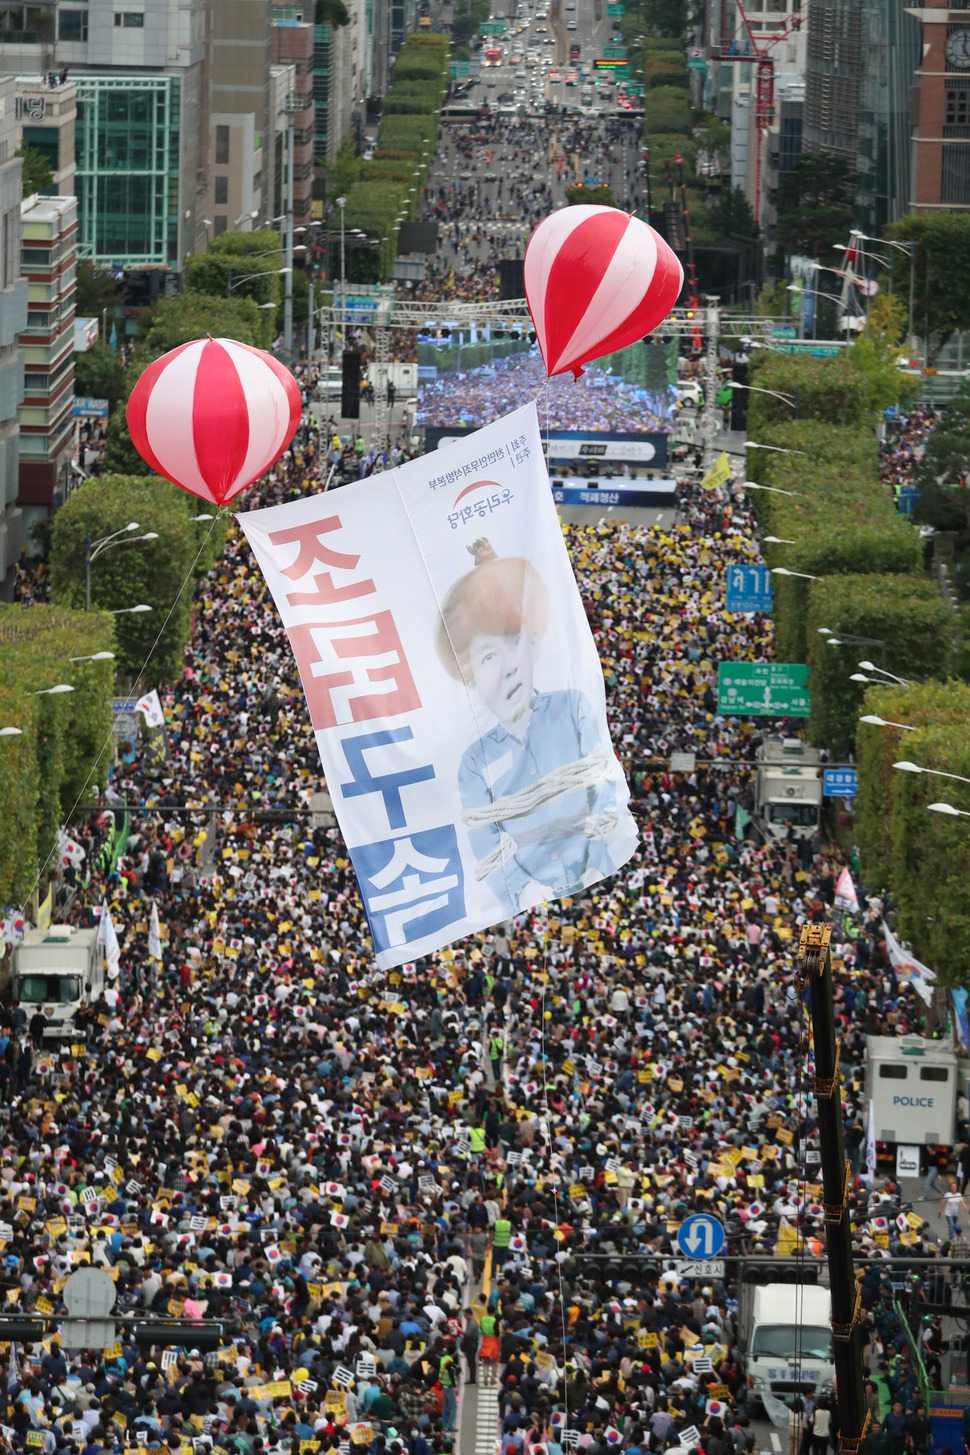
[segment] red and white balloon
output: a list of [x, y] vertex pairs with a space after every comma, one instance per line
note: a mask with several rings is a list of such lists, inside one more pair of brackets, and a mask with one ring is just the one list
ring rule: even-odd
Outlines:
[[230, 339], [210, 338], [185, 343], [162, 356], [146, 367], [129, 396], [126, 415], [134, 447], [151, 468], [189, 492], [220, 506], [227, 502], [264, 473], [284, 451], [300, 422], [301, 394], [293, 374], [268, 353]]
[[524, 264], [525, 291], [541, 354], [550, 377], [571, 370], [578, 378], [584, 363], [631, 344], [653, 330], [674, 307], [683, 285], [683, 268], [670, 246], [651, 226], [617, 209], [608, 206], [576, 205], [561, 209], [541, 222], [528, 242]]

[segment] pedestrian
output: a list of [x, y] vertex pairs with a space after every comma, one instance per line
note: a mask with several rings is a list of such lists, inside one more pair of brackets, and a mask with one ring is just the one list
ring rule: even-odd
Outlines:
[[466, 1362], [466, 1384], [475, 1385], [477, 1381], [477, 1367], [480, 1347], [482, 1342], [482, 1330], [476, 1319], [472, 1307], [464, 1310], [465, 1323], [462, 1331], [460, 1348]]

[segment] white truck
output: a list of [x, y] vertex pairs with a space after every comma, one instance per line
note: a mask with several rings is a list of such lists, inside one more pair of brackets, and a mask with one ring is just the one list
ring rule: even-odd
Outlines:
[[823, 793], [823, 771], [817, 751], [798, 738], [767, 737], [758, 751], [755, 817], [766, 836], [781, 839], [790, 827], [796, 838], [812, 838], [819, 826]]
[[749, 1403], [762, 1406], [766, 1393], [786, 1402], [794, 1395], [814, 1390], [819, 1394], [830, 1390], [835, 1376], [831, 1327], [831, 1295], [828, 1288], [810, 1284], [782, 1283], [755, 1285], [742, 1283], [741, 1288], [740, 1317], [741, 1348], [745, 1354]]
[[952, 1147], [955, 1134], [959, 1071], [956, 1053], [949, 1040], [931, 1040], [915, 1035], [898, 1037], [869, 1036], [866, 1043], [866, 1096], [872, 1107], [877, 1146]]
[[105, 983], [105, 959], [96, 928], [78, 928], [68, 925], [53, 925], [45, 929], [30, 929], [15, 948], [12, 971], [12, 992], [14, 1004], [22, 1008], [30, 1021], [39, 1010], [45, 1018], [44, 1039], [52, 1041], [68, 1040], [76, 1035], [75, 1016], [81, 1006], [96, 1001], [102, 993]]

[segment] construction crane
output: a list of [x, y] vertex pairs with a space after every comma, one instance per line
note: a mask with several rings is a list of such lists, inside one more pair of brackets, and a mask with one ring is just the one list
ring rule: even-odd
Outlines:
[[[725, 63], [752, 64], [756, 66], [755, 96], [755, 120], [756, 128], [754, 218], [760, 224], [762, 157], [764, 138], [774, 119], [775, 97], [775, 60], [771, 53], [774, 47], [802, 29], [801, 0], [793, 0], [791, 13], [783, 29], [770, 33], [756, 33], [746, 12], [743, 0], [720, 0], [720, 42], [708, 44], [709, 59]], [[739, 22], [729, 34], [728, 14], [731, 3], [735, 8]]]

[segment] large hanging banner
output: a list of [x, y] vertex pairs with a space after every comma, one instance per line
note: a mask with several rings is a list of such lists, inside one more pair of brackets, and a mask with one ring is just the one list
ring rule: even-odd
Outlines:
[[601, 668], [567, 555], [543, 460], [536, 408], [532, 403], [444, 449], [336, 492], [242, 514], [238, 518], [267, 580], [295, 654], [332, 802], [356, 872], [380, 967], [394, 967], [546, 901], [575, 893], [615, 872], [634, 852], [637, 837], [624, 777], [609, 739]]

